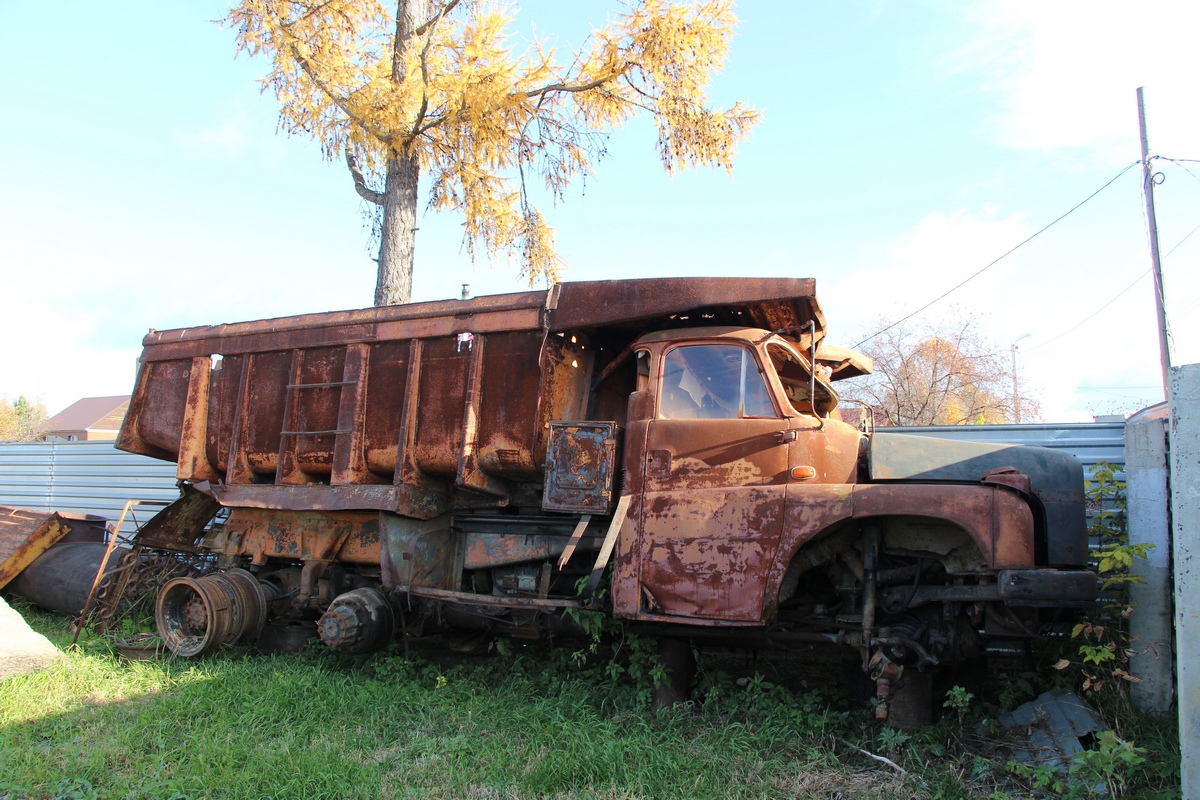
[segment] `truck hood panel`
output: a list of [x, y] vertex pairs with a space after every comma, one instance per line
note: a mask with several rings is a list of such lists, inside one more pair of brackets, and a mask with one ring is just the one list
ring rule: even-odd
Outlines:
[[988, 471], [1011, 466], [1029, 477], [1031, 490], [1040, 502], [1041, 527], [1046, 537], [1046, 556], [1050, 564], [1056, 566], [1084, 566], [1087, 562], [1087, 534], [1081, 463], [1074, 456], [1054, 449], [1032, 446], [960, 441], [918, 435], [877, 432], [871, 439], [869, 454], [869, 472], [871, 481], [956, 482], [979, 482]]
[[888, 433], [877, 431], [870, 441], [870, 475], [872, 480], [964, 481], [978, 482], [989, 471], [1003, 467], [1013, 467], [1030, 477], [1032, 491], [1044, 501], [1083, 502], [1082, 466], [1074, 456], [1053, 449], [1033, 446], [961, 441], [916, 435]]

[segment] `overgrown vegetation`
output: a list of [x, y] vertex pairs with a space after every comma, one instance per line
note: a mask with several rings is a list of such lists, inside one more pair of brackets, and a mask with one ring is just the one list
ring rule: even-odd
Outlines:
[[[925, 731], [907, 732], [877, 727], [868, 709], [849, 702], [825, 663], [813, 665], [811, 656], [758, 660], [739, 654], [703, 658], [694, 703], [661, 713], [649, 707], [649, 644], [638, 639], [606, 640], [593, 651], [514, 644], [481, 660], [445, 659], [441, 650], [414, 650], [407, 660], [399, 647], [370, 656], [348, 658], [316, 646], [297, 656], [259, 657], [244, 646], [196, 660], [125, 661], [102, 639], [88, 638], [50, 670], [0, 682], [0, 797], [109, 798], [409, 797], [530, 798], [770, 797], [991, 798], [1034, 796], [1036, 776], [1015, 775], [977, 749], [977, 726], [1000, 711], [994, 688], [978, 701], [960, 687], [947, 693], [944, 719]], [[1104, 756], [1103, 744], [1093, 761], [1121, 766], [1118, 796], [1174, 796], [1169, 777]], [[1134, 715], [1125, 719], [1120, 736], [1137, 740], [1158, 762], [1178, 763], [1170, 740], [1147, 738], [1156, 727]], [[71, 638], [65, 619], [21, 608], [33, 626], [67, 649]], [[902, 772], [867, 754], [892, 761]]]
[[[1105, 600], [1100, 609], [1020, 663], [992, 663], [986, 682], [943, 687], [941, 720], [926, 730], [910, 732], [878, 727], [868, 706], [850, 701], [836, 656], [705, 652], [689, 704], [658, 713], [651, 708], [651, 691], [664, 677], [654, 640], [629, 634], [604, 615], [581, 611], [576, 618], [590, 637], [580, 645], [551, 647], [500, 640], [486, 659], [464, 659], [424, 645], [408, 654], [399, 646], [370, 656], [349, 657], [315, 646], [296, 656], [260, 657], [244, 646], [195, 660], [126, 661], [106, 638], [86, 637], [72, 650], [68, 620], [21, 607], [32, 625], [67, 650], [67, 657], [49, 670], [0, 682], [0, 798], [277, 798], [430, 797], [461, 798], [856, 797], [891, 798], [1180, 797], [1178, 740], [1175, 728], [1135, 711], [1128, 699], [1130, 641], [1127, 634], [1129, 567], [1147, 548], [1127, 540], [1122, 485], [1111, 466], [1101, 464], [1088, 485]], [[998, 715], [1046, 691], [1080, 691], [1111, 727], [1064, 771], [1011, 759], [995, 748]], [[125, 617], [111, 636], [128, 637], [153, 623], [145, 612]]]
[[1130, 542], [1127, 531], [1125, 482], [1117, 478], [1119, 467], [1102, 461], [1094, 467], [1085, 487], [1090, 513], [1089, 535], [1096, 543], [1091, 556], [1101, 580], [1101, 600], [1092, 612], [1074, 624], [1061, 649], [1065, 651], [1053, 666], [1060, 673], [1057, 680], [1049, 680], [1049, 688], [1080, 691], [1112, 729], [1097, 734], [1094, 746], [1075, 758], [1066, 774], [1040, 766], [1009, 762], [1007, 768], [1037, 789], [1044, 789], [1074, 797], [1178, 797], [1178, 739], [1173, 723], [1165, 728], [1136, 710], [1129, 699], [1128, 686], [1137, 680], [1129, 671], [1129, 662], [1138, 645], [1129, 634], [1129, 620], [1137, 610], [1129, 602], [1129, 586], [1142, 580], [1130, 571], [1136, 558], [1145, 558], [1152, 545]]

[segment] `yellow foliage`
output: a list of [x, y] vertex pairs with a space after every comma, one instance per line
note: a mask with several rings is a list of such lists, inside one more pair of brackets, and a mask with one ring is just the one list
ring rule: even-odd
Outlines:
[[[731, 168], [735, 149], [757, 122], [758, 112], [739, 103], [723, 110], [709, 107], [707, 92], [712, 76], [722, 68], [736, 23], [731, 0], [641, 0], [591, 36], [584, 48], [562, 60], [548, 43], [536, 40], [523, 52], [514, 52], [507, 30], [513, 16], [496, 3], [479, 0], [400, 0], [394, 8], [373, 0], [243, 0], [224, 20], [237, 31], [240, 50], [270, 58], [273, 65], [263, 84], [276, 93], [284, 130], [313, 137], [331, 160], [346, 152], [368, 175], [384, 176], [391, 158], [415, 156], [430, 179], [430, 207], [462, 212], [467, 251], [519, 253], [524, 275], [554, 281], [560, 269], [551, 229], [529, 200], [524, 181], [536, 175], [557, 198], [578, 175], [590, 172], [599, 137], [641, 112], [654, 116], [658, 134], [657, 150], [668, 172], [702, 165]], [[397, 28], [397, 19], [408, 3], [427, 12]]]
[[31, 402], [23, 394], [10, 403], [6, 395], [0, 395], [0, 441], [35, 441], [41, 438], [47, 414], [44, 404], [39, 400]]

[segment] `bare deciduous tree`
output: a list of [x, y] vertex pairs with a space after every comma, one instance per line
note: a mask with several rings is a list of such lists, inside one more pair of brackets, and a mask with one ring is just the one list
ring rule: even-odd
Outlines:
[[1012, 423], [1019, 416], [1023, 423], [1040, 419], [1039, 402], [1025, 394], [1018, 380], [1015, 393], [1011, 357], [1008, 349], [985, 339], [978, 330], [978, 319], [973, 316], [955, 316], [934, 323], [893, 327], [872, 338], [861, 350], [875, 362], [873, 374], [845, 382], [838, 388], [843, 397], [860, 401], [880, 410], [888, 424], [900, 426], [988, 424]]

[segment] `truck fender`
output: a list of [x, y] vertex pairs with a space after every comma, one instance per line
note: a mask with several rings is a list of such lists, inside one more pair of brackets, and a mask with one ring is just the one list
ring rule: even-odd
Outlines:
[[774, 618], [784, 575], [799, 551], [840, 523], [856, 519], [895, 517], [921, 517], [953, 524], [967, 533], [975, 543], [991, 570], [1026, 569], [1034, 566], [1034, 518], [1029, 505], [1013, 490], [999, 486], [907, 484], [860, 484], [856, 485], [791, 485], [787, 492], [783, 534], [767, 579], [763, 615], [764, 621]]

